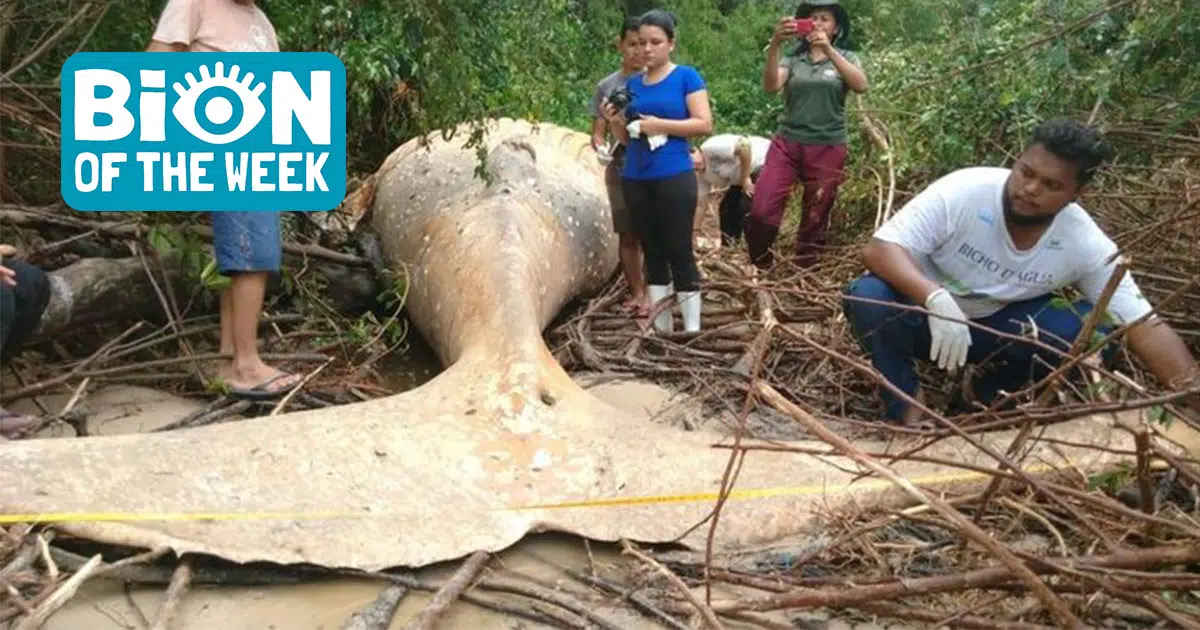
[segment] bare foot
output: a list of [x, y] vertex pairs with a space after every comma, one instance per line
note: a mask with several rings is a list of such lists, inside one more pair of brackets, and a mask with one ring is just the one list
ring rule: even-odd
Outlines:
[[259, 399], [268, 399], [286, 393], [295, 387], [302, 380], [299, 375], [287, 373], [267, 365], [260, 360], [226, 364], [220, 375], [233, 396], [242, 398]]

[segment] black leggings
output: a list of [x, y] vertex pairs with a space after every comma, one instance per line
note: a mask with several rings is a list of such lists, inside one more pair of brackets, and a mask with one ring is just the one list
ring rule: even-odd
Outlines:
[[658, 180], [636, 180], [624, 179], [622, 184], [626, 202], [641, 241], [647, 272], [648, 284], [661, 286], [673, 283], [675, 291], [699, 291], [699, 276], [692, 246], [693, 220], [697, 202], [698, 186], [695, 172], [688, 171], [678, 175]]
[[[729, 187], [722, 199], [719, 208], [719, 221], [723, 247], [736, 244], [743, 236], [745, 218], [748, 214], [751, 206], [751, 198], [746, 195], [744, 190], [739, 184]], [[758, 172], [751, 174], [751, 182], [757, 183]]]

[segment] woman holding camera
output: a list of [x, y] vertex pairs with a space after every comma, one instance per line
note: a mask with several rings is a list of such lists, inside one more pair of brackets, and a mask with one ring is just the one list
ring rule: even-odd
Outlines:
[[711, 133], [712, 119], [705, 81], [693, 67], [673, 64], [670, 57], [675, 47], [676, 20], [671, 13], [653, 9], [639, 18], [639, 38], [642, 45], [644, 72], [631, 78], [627, 85], [631, 101], [623, 111], [609, 102], [604, 109], [613, 132], [627, 147], [622, 185], [627, 205], [640, 235], [647, 269], [648, 290], [651, 306], [666, 306], [654, 320], [654, 328], [665, 333], [673, 330], [672, 308], [659, 303], [677, 293], [685, 331], [700, 330], [701, 301], [698, 271], [692, 245], [692, 228], [697, 199], [697, 184], [687, 138]]
[[[762, 79], [764, 89], [771, 94], [783, 90], [785, 108], [761, 172], [745, 230], [750, 259], [761, 268], [773, 263], [770, 249], [778, 233], [793, 184], [799, 179], [803, 184], [803, 218], [795, 240], [796, 262], [804, 267], [815, 263], [826, 241], [830, 215], [843, 175], [847, 152], [847, 137], [844, 106], [848, 90], [864, 94], [868, 88], [867, 78], [856, 55], [850, 51], [850, 18], [845, 9], [834, 0], [807, 0], [799, 5], [794, 18], [784, 17], [778, 23], [769, 44]], [[780, 50], [784, 40], [799, 37], [797, 45], [780, 60]]]

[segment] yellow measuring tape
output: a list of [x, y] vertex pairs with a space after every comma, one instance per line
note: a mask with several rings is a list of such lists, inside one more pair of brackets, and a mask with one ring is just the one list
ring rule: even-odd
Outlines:
[[[0, 524], [165, 521], [345, 520], [350, 519], [379, 518], [387, 513], [358, 511], [308, 512], [195, 512], [173, 513], [99, 512], [63, 512], [12, 514], [0, 514]], [[603, 498], [501, 507], [493, 510], [512, 511], [542, 510], [665, 504], [709, 501], [715, 501], [720, 497], [718, 491], [685, 494]], [[778, 497], [859, 492], [881, 489], [894, 486], [890, 481], [876, 478], [866, 478], [852, 484], [820, 484], [763, 488], [735, 489], [729, 493], [728, 500], [746, 500]], [[989, 476], [979, 472], [963, 471], [908, 478], [914, 486], [934, 486], [981, 479]], [[1034, 465], [1024, 468], [1025, 473], [1035, 474], [1057, 469], [1048, 465]]]

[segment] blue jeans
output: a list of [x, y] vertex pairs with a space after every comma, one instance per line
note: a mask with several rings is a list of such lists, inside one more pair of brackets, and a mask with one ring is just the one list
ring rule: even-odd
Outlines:
[[[853, 334], [876, 368], [889, 382], [910, 396], [915, 396], [919, 388], [914, 359], [928, 360], [931, 342], [926, 314], [847, 298], [857, 298], [910, 306], [912, 302], [874, 274], [866, 274], [851, 282], [844, 290], [843, 306]], [[968, 364], [981, 365], [971, 385], [975, 398], [986, 406], [994, 401], [1001, 389], [1012, 392], [1047, 376], [1062, 360], [1061, 356], [1029, 343], [1004, 338], [972, 326], [970, 330], [972, 340], [967, 359]], [[971, 321], [1002, 333], [1030, 337], [1036, 325], [1038, 341], [1066, 352], [1080, 332], [1092, 305], [1085, 301], [1077, 301], [1069, 307], [1052, 304], [1053, 296], [1048, 294], [1028, 301], [1012, 303], [990, 316]], [[907, 409], [909, 403], [884, 388], [881, 393], [889, 420], [899, 420]], [[1109, 344], [1103, 352], [1105, 360], [1111, 360], [1117, 348], [1117, 344]], [[1095, 328], [1098, 333], [1107, 334], [1113, 328], [1102, 323]]]
[[242, 272], [275, 272], [280, 269], [282, 260], [281, 212], [269, 211], [222, 211], [210, 213], [212, 222], [214, 255], [219, 271], [223, 274]]

